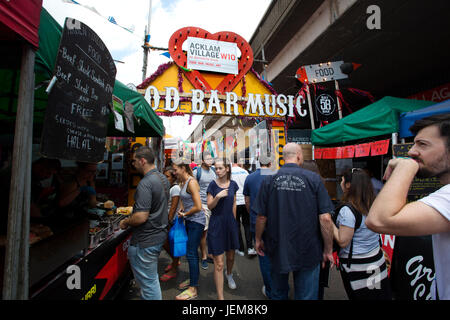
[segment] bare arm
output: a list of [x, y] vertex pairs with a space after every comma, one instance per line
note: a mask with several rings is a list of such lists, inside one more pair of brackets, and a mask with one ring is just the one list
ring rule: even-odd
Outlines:
[[196, 179], [191, 179], [187, 187], [188, 192], [191, 194], [194, 203], [192, 207], [188, 212], [184, 212], [182, 216], [188, 216], [196, 213], [202, 210], [200, 194], [200, 188], [198, 183]]
[[245, 196], [245, 205], [247, 209], [247, 210], [250, 214], [250, 198], [249, 196]]
[[347, 226], [343, 226], [341, 225], [338, 229], [333, 223], [333, 236], [336, 241], [341, 248], [343, 248], [347, 247], [350, 243], [353, 237], [354, 233], [354, 228], [352, 228]]
[[255, 227], [255, 249], [259, 255], [264, 256], [264, 243], [262, 239], [262, 235], [264, 231], [267, 221], [267, 217], [261, 215], [257, 215]]
[[235, 220], [236, 218], [237, 210], [236, 199], [236, 195], [234, 196], [233, 209], [233, 213]]
[[169, 221], [173, 221], [172, 220], [176, 212], [176, 210], [178, 207], [178, 205], [180, 197], [178, 196], [173, 196], [171, 200], [171, 206], [169, 210], [169, 214], [168, 215]]
[[121, 220], [119, 225], [121, 229], [125, 229], [130, 226], [132, 227], [136, 227], [146, 222], [148, 218], [149, 214], [150, 213], [145, 211], [141, 211], [139, 212], [135, 212], [128, 218]]
[[214, 209], [217, 205], [220, 199], [227, 196], [228, 194], [228, 189], [225, 189], [221, 191], [214, 197], [213, 198], [212, 194], [208, 193], [207, 198], [207, 203], [208, 207], [210, 210]]
[[450, 232], [450, 222], [435, 209], [421, 202], [417, 201], [406, 204], [408, 191], [413, 179], [417, 172], [419, 167], [417, 161], [410, 159], [402, 159], [398, 158], [390, 161], [386, 170], [385, 176], [388, 180], [383, 188], [378, 195], [371, 207], [366, 222], [367, 227], [375, 232], [387, 234], [409, 236], [426, 235], [446, 232]]
[[333, 243], [333, 224], [331, 216], [332, 215], [328, 213], [324, 213], [319, 215], [320, 228], [323, 241], [324, 245], [323, 254], [323, 258], [322, 267], [326, 266], [325, 265], [325, 262], [330, 261], [331, 265], [333, 265], [332, 247]]

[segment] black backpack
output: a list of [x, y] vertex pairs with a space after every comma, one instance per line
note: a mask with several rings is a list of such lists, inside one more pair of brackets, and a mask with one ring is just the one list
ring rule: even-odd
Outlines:
[[[354, 233], [359, 228], [362, 222], [362, 215], [349, 203], [345, 203], [337, 206], [332, 217], [334, 223], [336, 226], [336, 221], [339, 214], [339, 212], [343, 207], [347, 206], [352, 212], [355, 217], [356, 221], [355, 222]], [[350, 246], [349, 254], [348, 255], [348, 259], [343, 259], [342, 258], [343, 262], [347, 261], [347, 267], [350, 268], [353, 250], [353, 238], [352, 238]], [[333, 241], [333, 252], [337, 252], [338, 255], [341, 248], [337, 243], [336, 241]]]

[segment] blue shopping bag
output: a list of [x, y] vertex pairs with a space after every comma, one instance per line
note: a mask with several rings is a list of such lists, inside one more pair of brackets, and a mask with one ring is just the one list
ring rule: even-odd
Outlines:
[[186, 230], [183, 219], [184, 218], [176, 216], [175, 219], [174, 224], [170, 230], [168, 236], [170, 247], [171, 253], [173, 257], [180, 257], [186, 255], [187, 243], [188, 239]]

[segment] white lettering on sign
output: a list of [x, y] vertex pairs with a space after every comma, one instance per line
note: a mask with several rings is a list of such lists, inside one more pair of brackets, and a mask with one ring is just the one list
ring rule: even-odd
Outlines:
[[[303, 107], [305, 100], [303, 96], [295, 97], [291, 95], [274, 95], [264, 94], [264, 103], [260, 94], [249, 93], [246, 105], [243, 109], [243, 114], [248, 116], [252, 115], [265, 116], [284, 116], [295, 117], [294, 107], [300, 117], [307, 117], [307, 110]], [[211, 90], [210, 95], [208, 100], [206, 100], [205, 91], [198, 89], [192, 89], [191, 102], [191, 112], [198, 114], [206, 113], [207, 114], [240, 115], [238, 103], [240, 99], [235, 92], [227, 92], [221, 99], [217, 90]], [[172, 113], [180, 108], [180, 95], [175, 87], [166, 87], [164, 110]], [[149, 86], [146, 90], [144, 96], [149, 105], [156, 111], [159, 107], [161, 96], [157, 88], [153, 86]], [[88, 89], [82, 87], [80, 82], [78, 90], [83, 91]]]
[[[149, 86], [146, 90], [145, 95], [145, 99], [149, 104], [152, 108], [154, 110], [156, 110], [157, 109], [159, 105], [160, 99], [159, 93], [157, 88], [153, 86]], [[154, 103], [152, 107], [152, 99]]]
[[[418, 298], [423, 297], [427, 291], [429, 291], [425, 299], [430, 301], [431, 297], [431, 293], [430, 291], [431, 283], [434, 279], [434, 273], [432, 269], [426, 267], [421, 263], [423, 260], [423, 256], [415, 256], [408, 261], [406, 265], [406, 270], [407, 274], [414, 277], [410, 283], [411, 287], [415, 287], [414, 292], [414, 300], [418, 300]], [[417, 282], [424, 277], [429, 283], [428, 287], [423, 283], [421, 283], [416, 286]]]
[[233, 107], [234, 113], [235, 116], [239, 115], [239, 111], [237, 103], [238, 99], [238, 97], [236, 93], [232, 92], [226, 92], [226, 110], [225, 114], [229, 115], [233, 115], [231, 113], [231, 107]]
[[340, 67], [344, 62], [342, 61], [336, 61], [332, 62], [322, 63], [304, 66], [304, 69], [306, 73], [307, 79], [309, 82], [314, 83], [324, 82], [331, 81], [348, 78], [348, 75], [341, 72]]
[[[166, 96], [165, 105], [165, 109], [171, 112], [173, 112], [177, 110], [179, 105], [180, 98], [179, 97], [179, 93], [176, 88], [172, 87], [167, 87], [166, 90]], [[172, 101], [173, 99], [173, 103], [172, 105]]]

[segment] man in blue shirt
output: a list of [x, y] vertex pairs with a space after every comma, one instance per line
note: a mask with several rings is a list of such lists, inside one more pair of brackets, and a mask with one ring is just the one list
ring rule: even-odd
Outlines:
[[[243, 190], [243, 194], [245, 198], [245, 203], [247, 210], [250, 214], [250, 230], [251, 236], [254, 241], [255, 238], [255, 226], [257, 213], [253, 210], [252, 206], [255, 201], [260, 188], [262, 182], [265, 176], [274, 173], [269, 168], [272, 163], [264, 164], [260, 162], [261, 168], [259, 168], [254, 172], [247, 176], [245, 181]], [[262, 256], [258, 255], [261, 274], [262, 274], [264, 286], [263, 288], [263, 292], [270, 300], [271, 296], [271, 265], [270, 260], [267, 255]]]
[[[331, 213], [334, 207], [324, 186], [319, 175], [315, 173], [300, 167], [303, 162], [303, 158], [301, 146], [294, 143], [289, 143], [283, 147], [283, 157], [285, 164], [275, 175], [265, 177], [262, 183], [257, 197], [252, 209], [258, 213], [255, 229], [256, 249], [259, 255], [268, 255], [272, 264], [272, 279], [271, 298], [275, 300], [288, 300], [288, 283], [289, 273], [293, 271], [295, 294], [295, 299], [318, 299], [320, 261], [323, 267], [328, 260], [333, 264], [332, 249], [332, 226]], [[264, 240], [261, 238], [264, 231]]]

